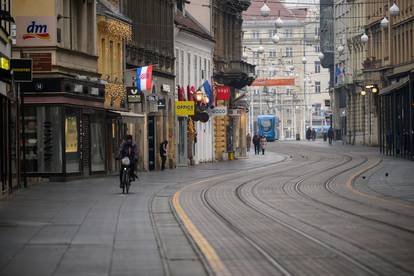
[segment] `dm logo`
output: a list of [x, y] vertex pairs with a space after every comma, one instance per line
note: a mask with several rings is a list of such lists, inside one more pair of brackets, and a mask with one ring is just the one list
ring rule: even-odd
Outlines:
[[28, 24], [26, 31], [27, 33], [23, 35], [23, 40], [33, 39], [36, 38], [44, 40], [49, 40], [50, 38], [50, 34], [48, 33], [48, 29], [47, 25], [43, 24], [36, 24], [35, 20], [34, 22], [33, 20], [29, 26]]

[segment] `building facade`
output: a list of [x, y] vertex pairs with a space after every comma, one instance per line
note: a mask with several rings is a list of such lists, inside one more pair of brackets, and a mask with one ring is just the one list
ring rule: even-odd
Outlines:
[[[213, 57], [214, 41], [211, 35], [210, 21], [205, 19], [211, 18], [210, 8], [198, 5], [193, 5], [178, 1], [175, 19], [175, 35], [176, 83], [178, 91], [183, 90], [187, 92], [192, 91], [201, 90], [202, 85], [207, 81], [211, 84], [213, 68]], [[190, 117], [177, 117], [177, 129], [176, 133], [177, 149], [177, 164], [181, 166], [187, 166], [188, 164], [213, 161], [214, 157], [214, 147], [213, 138], [214, 133], [212, 117], [207, 122], [193, 121], [188, 125], [188, 120], [194, 120]], [[191, 96], [191, 93], [184, 93], [182, 98], [178, 95], [177, 100], [188, 100], [193, 101], [195, 95]], [[194, 127], [194, 133], [187, 130], [192, 124]], [[197, 18], [203, 18], [203, 15], [205, 20], [201, 22]], [[210, 4], [207, 0], [203, 4]]]
[[12, 11], [16, 22], [16, 43], [13, 48], [13, 58], [31, 58], [33, 62], [33, 82], [22, 83], [20, 87], [24, 100], [24, 121], [22, 125], [23, 138], [22, 143], [25, 148], [23, 165], [27, 176], [37, 176], [61, 178], [85, 176], [106, 173], [107, 166], [106, 113], [104, 107], [104, 85], [98, 71], [98, 58], [96, 48], [96, 1], [47, 0], [43, 1], [13, 1]]
[[132, 20], [133, 32], [133, 39], [126, 44], [126, 59], [127, 71], [126, 82], [128, 86], [135, 86], [135, 71], [137, 67], [153, 65], [152, 89], [143, 92], [140, 102], [133, 103], [129, 105], [132, 112], [144, 114], [144, 123], [139, 125], [131, 125], [127, 131], [135, 136], [135, 140], [141, 145], [140, 154], [144, 161], [144, 167], [153, 170], [161, 168], [161, 160], [159, 152], [159, 144], [168, 139], [169, 145], [167, 163], [167, 168], [174, 168], [176, 164], [175, 133], [175, 88], [174, 25], [175, 1], [155, 0], [151, 1], [141, 0], [127, 0], [122, 2], [123, 12]]
[[11, 24], [14, 20], [11, 16], [10, 12], [11, 6], [11, 1], [2, 1], [1, 9], [0, 32], [0, 177], [1, 189], [0, 198], [4, 195], [12, 192], [13, 186], [17, 186], [16, 172], [17, 168], [16, 156], [16, 133], [16, 119], [18, 118], [16, 112], [16, 96], [12, 91], [10, 70], [11, 48], [12, 41], [11, 34]]
[[[115, 0], [111, 1], [103, 0], [97, 2], [97, 43], [98, 65], [98, 73], [101, 74], [101, 79], [105, 80], [105, 89], [104, 106], [107, 112], [107, 120], [106, 122], [108, 130], [106, 134], [107, 144], [107, 160], [106, 164], [108, 173], [118, 173], [119, 169], [119, 163], [116, 159], [121, 142], [126, 133], [125, 114], [127, 114], [127, 97], [125, 83], [125, 64], [124, 51], [126, 42], [132, 39], [131, 21], [120, 12], [120, 1]], [[141, 119], [136, 123], [142, 123]], [[143, 167], [141, 162], [139, 168]], [[119, 116], [122, 114], [124, 118]]]
[[219, 86], [230, 90], [230, 99], [216, 102], [218, 106], [227, 106], [230, 110], [241, 110], [234, 112], [235, 116], [222, 116], [215, 118], [214, 126], [215, 130], [215, 153], [216, 159], [223, 159], [228, 152], [231, 159], [234, 153], [237, 156], [244, 156], [246, 152], [247, 118], [247, 107], [245, 101], [245, 93], [244, 88], [252, 83], [254, 79], [254, 66], [242, 60], [242, 12], [247, 10], [252, 1], [240, 0], [227, 0], [227, 1], [211, 0], [212, 14], [212, 33], [215, 41], [214, 54], [213, 58], [214, 62], [213, 75], [216, 93]]
[[[303, 138], [307, 127], [321, 128], [327, 124], [325, 114], [329, 109], [325, 100], [329, 100], [327, 89], [329, 85], [329, 71], [321, 67], [319, 36], [319, 12], [315, 6], [304, 6], [300, 8], [293, 8], [278, 2], [269, 2], [270, 15], [266, 17], [261, 16], [260, 11], [264, 1], [253, 1], [249, 9], [244, 15], [244, 54], [248, 61], [256, 64], [256, 73], [258, 80], [249, 88], [250, 110], [250, 128], [252, 132], [257, 131], [255, 124], [258, 115], [269, 114], [275, 114], [279, 119], [279, 139], [294, 139], [298, 135]], [[258, 51], [262, 46], [263, 52]]]

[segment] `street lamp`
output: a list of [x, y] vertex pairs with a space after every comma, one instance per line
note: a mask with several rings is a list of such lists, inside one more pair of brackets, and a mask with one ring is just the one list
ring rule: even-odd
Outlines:
[[375, 86], [374, 86], [371, 88], [371, 92], [375, 94], [376, 93], [378, 92], [378, 88]]
[[276, 44], [280, 41], [280, 37], [276, 34], [272, 37], [272, 41], [275, 45]]
[[398, 6], [397, 6], [395, 2], [394, 2], [392, 6], [390, 7], [389, 11], [391, 16], [398, 16], [400, 12], [400, 10]]
[[279, 16], [276, 21], [275, 24], [277, 28], [282, 28], [283, 27], [283, 23], [284, 23], [280, 16]]
[[265, 3], [264, 3], [260, 10], [261, 16], [264, 17], [268, 17], [270, 15], [270, 11], [271, 11], [267, 4]]
[[343, 53], [344, 49], [344, 46], [340, 45], [340, 47], [339, 45], [337, 49], [339, 53]]
[[321, 51], [318, 55], [319, 60], [323, 60], [324, 59], [324, 55]]
[[363, 90], [360, 92], [361, 96], [365, 96], [366, 94], [366, 92], [367, 91]]
[[369, 39], [368, 35], [364, 32], [364, 34], [360, 37], [362, 38], [360, 38], [362, 43], [367, 43]]
[[305, 64], [307, 63], [307, 61], [306, 57], [303, 57], [302, 59], [302, 63]]
[[259, 54], [263, 54], [264, 52], [264, 47], [263, 46], [259, 46], [258, 50], [257, 48], [257, 53]]
[[386, 16], [381, 20], [380, 25], [382, 29], [383, 27], [383, 29], [388, 27], [389, 21]]
[[203, 99], [203, 92], [201, 91], [197, 91], [196, 94], [196, 99], [197, 103], [201, 103], [201, 102]]

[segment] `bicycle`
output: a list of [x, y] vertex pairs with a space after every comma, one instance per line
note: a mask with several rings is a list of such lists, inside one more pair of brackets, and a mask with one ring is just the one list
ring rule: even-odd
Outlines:
[[129, 192], [130, 187], [131, 183], [130, 172], [130, 160], [128, 157], [124, 157], [121, 161], [122, 170], [121, 183], [122, 193], [125, 194], [125, 191], [127, 195]]

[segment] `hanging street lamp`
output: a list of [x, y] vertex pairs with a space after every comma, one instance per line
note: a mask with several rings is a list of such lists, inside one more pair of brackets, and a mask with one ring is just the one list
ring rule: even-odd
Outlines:
[[276, 44], [280, 41], [280, 37], [276, 34], [273, 36], [272, 37], [272, 41], [275, 45]]
[[389, 21], [386, 16], [381, 20], [380, 25], [382, 29], [383, 27], [383, 29], [388, 27]]
[[261, 8], [260, 7], [260, 12], [262, 17], [268, 17], [270, 15], [270, 11], [271, 11], [267, 4], [265, 2]]
[[391, 16], [398, 16], [400, 12], [400, 10], [398, 6], [397, 6], [395, 2], [394, 2], [392, 6], [390, 7], [389, 11]]
[[362, 43], [364, 43], [364, 44], [368, 42], [369, 38], [367, 34], [365, 33], [360, 37], [362, 38], [360, 38]]

